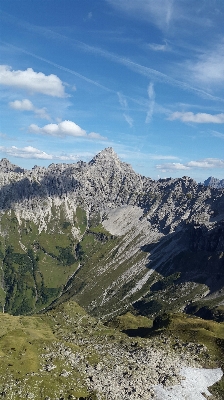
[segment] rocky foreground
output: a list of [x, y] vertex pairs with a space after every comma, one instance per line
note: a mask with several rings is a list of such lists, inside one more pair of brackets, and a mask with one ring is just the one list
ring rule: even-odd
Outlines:
[[[168, 336], [165, 330], [160, 330], [152, 336], [144, 337], [129, 337], [125, 334], [115, 329], [107, 327], [84, 313], [74, 302], [70, 302], [57, 309], [40, 316], [28, 325], [28, 318], [17, 320], [16, 331], [18, 344], [22, 336], [18, 329], [18, 322], [28, 340], [21, 349], [17, 357], [17, 345], [13, 341], [13, 329], [9, 334], [8, 338], [12, 340], [11, 354], [13, 353], [13, 362], [8, 351], [8, 365], [1, 364], [0, 396], [12, 400], [22, 399], [49, 400], [75, 399], [110, 400], [121, 399], [126, 400], [175, 399], [204, 400], [202, 392], [209, 394], [208, 386], [212, 385], [222, 377], [222, 370], [218, 368], [203, 369], [202, 365], [206, 364], [212, 366], [212, 359], [205, 345], [184, 341], [177, 337]], [[30, 335], [31, 324], [37, 324], [35, 336]], [[38, 360], [36, 367], [33, 362], [36, 355]], [[16, 371], [18, 361], [20, 361], [20, 371]], [[26, 356], [30, 360], [26, 367]], [[12, 319], [10, 322], [12, 330]]]

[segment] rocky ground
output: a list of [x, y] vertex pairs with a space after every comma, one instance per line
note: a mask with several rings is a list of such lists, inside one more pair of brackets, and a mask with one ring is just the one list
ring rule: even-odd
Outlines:
[[[99, 324], [97, 337], [95, 327], [90, 320], [86, 321], [85, 336], [83, 336], [83, 328], [78, 327], [75, 319], [64, 313], [62, 317], [65, 321], [65, 326], [76, 326], [76, 331], [66, 336], [61, 332], [62, 336], [66, 343], [71, 343], [77, 345], [83, 349], [81, 354], [74, 352], [69, 346], [56, 344], [48, 348], [43, 356], [45, 363], [44, 370], [53, 369], [58, 358], [64, 363], [63, 375], [72, 377], [71, 368], [77, 369], [83, 377], [90, 392], [96, 393], [96, 399], [103, 400], [127, 399], [134, 400], [141, 399], [146, 400], [153, 399], [162, 400], [166, 398], [182, 400], [187, 397], [191, 400], [203, 399], [202, 392], [208, 392], [207, 388], [222, 377], [222, 369], [201, 369], [201, 365], [209, 358], [206, 347], [195, 343], [183, 342], [177, 338], [173, 340], [163, 333], [152, 338], [129, 338], [115, 331], [113, 332], [105, 331], [105, 327]], [[100, 356], [99, 361], [93, 365], [88, 359], [93, 354]], [[186, 385], [185, 378], [189, 384], [190, 380], [192, 385]], [[194, 398], [192, 393], [194, 388]]]
[[[219, 368], [205, 345], [183, 340], [177, 335], [168, 335], [165, 329], [149, 334], [150, 328], [146, 337], [135, 336], [131, 337], [117, 329], [106, 326], [88, 315], [75, 303], [71, 301], [36, 317], [22, 317], [4, 316], [5, 328], [1, 331], [0, 340], [0, 355], [1, 359], [0, 374], [0, 396], [8, 400], [30, 399], [37, 400], [66, 400], [70, 399], [109, 400], [135, 400], [139, 399], [146, 400], [152, 399], [161, 400], [168, 399], [177, 400], [201, 400], [205, 398], [202, 393], [209, 394], [208, 386], [212, 385], [222, 377], [223, 371]], [[211, 397], [218, 400], [222, 397]], [[205, 364], [208, 368], [204, 369]]]

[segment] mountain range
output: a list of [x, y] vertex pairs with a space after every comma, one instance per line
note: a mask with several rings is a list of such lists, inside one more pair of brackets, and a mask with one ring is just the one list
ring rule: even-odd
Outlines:
[[121, 162], [111, 147], [99, 152], [88, 164], [81, 161], [75, 164], [52, 164], [47, 168], [35, 166], [32, 170], [25, 170], [4, 159], [0, 162], [1, 253], [2, 265], [1, 304], [5, 311], [15, 314], [27, 313], [37, 311], [55, 302], [61, 302], [71, 297], [93, 315], [105, 318], [130, 310], [153, 316], [164, 310], [186, 311], [208, 316], [219, 320], [223, 318], [224, 284], [223, 264], [224, 260], [224, 191], [198, 184], [189, 177], [161, 179], [156, 181], [135, 173], [130, 165]]
[[[161, 179], [156, 181], [136, 173], [129, 164], [122, 163], [112, 148], [107, 148], [98, 154], [88, 163], [80, 161], [74, 164], [51, 164], [48, 168], [35, 166], [32, 170], [25, 170], [2, 158], [0, 164], [0, 304], [4, 329], [0, 336], [0, 353], [9, 360], [14, 347], [18, 366], [22, 354], [16, 339], [18, 334], [23, 344], [28, 340], [31, 347], [27, 351], [32, 359], [46, 359], [42, 367], [24, 370], [24, 375], [35, 376], [37, 392], [33, 399], [74, 398], [86, 399], [123, 398], [163, 399], [165, 395], [152, 391], [153, 384], [178, 383], [178, 372], [168, 374], [171, 365], [223, 367], [222, 361], [224, 334], [224, 190], [211, 185], [199, 184], [189, 177]], [[0, 393], [11, 393], [11, 398], [16, 399], [16, 390], [12, 384], [12, 379], [20, 381], [22, 396], [30, 388], [17, 376], [16, 367], [9, 385], [9, 370], [2, 367], [2, 384]], [[77, 390], [69, 390], [61, 377], [73, 374], [66, 363], [66, 353], [69, 358], [70, 368], [77, 368], [78, 383]], [[102, 338], [104, 333], [115, 363], [121, 350], [122, 365], [119, 370], [107, 360], [107, 350]], [[58, 397], [47, 389], [47, 376], [66, 392], [66, 396]], [[153, 336], [157, 347], [162, 351], [155, 356], [139, 350], [153, 344], [143, 340]], [[152, 369], [160, 371], [158, 377], [152, 380], [149, 391], [143, 382]], [[155, 361], [151, 370], [146, 373], [143, 367], [150, 356]], [[223, 378], [214, 398], [222, 398], [224, 387]], [[107, 377], [111, 375], [114, 387], [109, 392], [105, 391], [109, 384]], [[135, 378], [126, 369], [136, 370], [140, 362], [141, 368]], [[137, 350], [134, 368], [130, 357], [136, 345]], [[74, 360], [74, 349], [79, 347], [79, 362]], [[158, 357], [168, 361], [161, 367], [158, 363]], [[91, 355], [84, 351], [85, 343], [91, 348]], [[43, 348], [40, 343], [42, 339], [51, 341]], [[185, 344], [188, 352], [185, 358], [181, 358]], [[132, 379], [137, 379], [132, 389], [128, 388]], [[41, 393], [40, 376], [45, 386]], [[193, 356], [197, 361], [193, 365], [190, 361]], [[170, 347], [167, 360], [164, 353]], [[7, 355], [3, 346], [9, 346]], [[174, 350], [177, 358], [171, 358]], [[101, 372], [105, 366], [107, 373]], [[59, 371], [56, 379], [55, 371]]]

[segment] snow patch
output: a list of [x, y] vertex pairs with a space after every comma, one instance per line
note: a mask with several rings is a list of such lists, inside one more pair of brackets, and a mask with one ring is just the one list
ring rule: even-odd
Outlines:
[[202, 393], [208, 396], [212, 394], [208, 391], [208, 387], [211, 386], [222, 378], [223, 374], [221, 368], [213, 369], [205, 369], [186, 367], [181, 369], [180, 375], [184, 378], [179, 385], [176, 385], [165, 388], [160, 385], [155, 386], [155, 395], [154, 399], [157, 400], [206, 400]]

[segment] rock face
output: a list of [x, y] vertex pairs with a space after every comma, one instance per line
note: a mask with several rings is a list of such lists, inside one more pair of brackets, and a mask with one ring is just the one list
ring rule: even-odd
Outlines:
[[10, 161], [5, 158], [3, 158], [0, 162], [0, 168], [1, 172], [7, 173], [14, 172], [19, 173], [23, 173], [25, 170], [11, 163], [10, 162]]
[[88, 164], [81, 161], [75, 164], [52, 164], [47, 168], [35, 166], [31, 171], [24, 170], [3, 159], [0, 164], [1, 169], [0, 182], [1, 187], [0, 198], [0, 204], [1, 210], [13, 209], [24, 218], [39, 221], [48, 213], [48, 209], [54, 202], [58, 204], [65, 204], [72, 208], [79, 204], [89, 213], [95, 211], [102, 212], [128, 205], [139, 207], [146, 214], [151, 226], [156, 228], [160, 232], [167, 233], [174, 230], [183, 220], [196, 221], [207, 224], [214, 215], [224, 214], [224, 206], [223, 193], [215, 191], [211, 188], [198, 185], [191, 178], [185, 177], [178, 179], [167, 179], [155, 181], [135, 173], [130, 165], [120, 161], [111, 147], [102, 151], [91, 160]]
[[224, 191], [198, 184], [192, 179], [186, 176], [178, 179], [162, 179], [155, 181], [135, 173], [130, 165], [121, 162], [111, 147], [99, 152], [88, 164], [81, 161], [75, 164], [52, 164], [47, 168], [35, 166], [32, 170], [24, 170], [3, 159], [0, 164], [1, 170], [0, 176], [1, 246], [2, 271], [1, 278], [4, 295], [0, 299], [2, 306], [10, 313], [24, 313], [40, 309], [57, 299], [61, 302], [70, 297], [74, 298], [92, 314], [105, 317], [116, 314], [132, 307], [151, 316], [165, 309], [183, 310], [190, 302], [205, 300], [207, 305], [212, 298], [213, 306], [221, 306], [224, 300], [223, 251]]
[[206, 186], [210, 186], [211, 187], [220, 189], [224, 188], [224, 179], [219, 180], [219, 179], [213, 177], [209, 177], [208, 179], [204, 181], [204, 185]]

